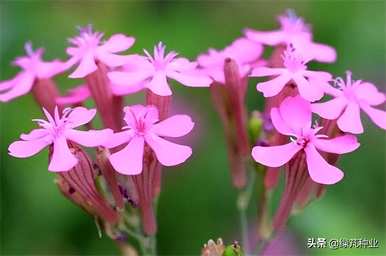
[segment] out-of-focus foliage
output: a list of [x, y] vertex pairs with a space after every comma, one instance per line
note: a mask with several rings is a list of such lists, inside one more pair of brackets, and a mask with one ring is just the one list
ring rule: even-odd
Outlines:
[[[336, 47], [339, 59], [336, 64], [314, 66], [342, 76], [346, 69], [351, 69], [356, 79], [370, 80], [384, 89], [385, 81], [385, 2], [381, 1], [219, 1], [200, 2], [196, 1], [157, 1], [4, 1], [0, 1], [0, 79], [10, 78], [16, 71], [8, 65], [14, 57], [23, 53], [24, 41], [31, 40], [36, 47], [46, 47], [46, 58], [65, 57], [66, 39], [76, 33], [76, 26], [92, 23], [96, 29], [108, 35], [119, 31], [137, 37], [133, 51], [140, 51], [162, 41], [171, 49], [193, 58], [210, 47], [223, 47], [241, 34], [241, 30], [246, 27], [272, 29], [277, 26], [275, 16], [290, 7], [312, 24], [316, 41], [326, 43]], [[47, 151], [29, 159], [17, 159], [7, 156], [7, 147], [21, 132], [29, 130], [33, 125], [30, 119], [39, 117], [40, 113], [31, 96], [25, 96], [10, 103], [0, 105], [0, 115], [1, 237], [1, 254], [38, 255], [97, 255], [117, 253], [114, 243], [105, 237], [100, 240], [93, 220], [61, 196], [53, 181], [54, 176], [47, 172]], [[180, 254], [199, 255], [203, 243], [211, 237], [223, 237], [225, 242], [239, 239], [237, 211], [235, 205], [236, 192], [231, 186], [227, 164], [225, 144], [219, 119], [212, 107], [208, 90], [179, 87], [175, 87], [176, 93], [174, 103], [192, 113], [197, 125], [194, 132], [194, 155], [185, 165], [165, 170], [163, 188], [159, 204], [158, 217], [159, 221], [158, 248], [161, 255]], [[366, 122], [366, 134], [360, 137], [361, 147], [358, 151], [343, 157], [340, 163], [345, 172], [344, 180], [328, 189], [323, 199], [313, 203], [302, 213], [292, 218], [289, 227], [300, 251], [307, 255], [385, 255], [385, 133]], [[377, 238], [380, 242], [381, 249], [342, 249], [338, 250], [322, 249], [306, 249], [308, 237], [343, 238]], [[253, 110], [262, 106], [263, 98], [251, 83], [248, 96], [248, 109]], [[62, 77], [57, 80], [62, 91], [79, 82]], [[250, 214], [252, 222], [256, 209], [251, 208]]]

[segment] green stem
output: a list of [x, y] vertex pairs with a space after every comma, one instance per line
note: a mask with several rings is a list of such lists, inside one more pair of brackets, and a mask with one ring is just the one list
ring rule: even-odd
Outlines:
[[248, 238], [249, 234], [248, 229], [248, 223], [247, 212], [250, 202], [250, 201], [253, 191], [255, 180], [255, 175], [256, 177], [255, 171], [251, 171], [250, 174], [248, 181], [247, 187], [242, 191], [240, 191], [237, 200], [237, 207], [239, 212], [242, 240], [242, 244], [245, 253], [249, 253]]

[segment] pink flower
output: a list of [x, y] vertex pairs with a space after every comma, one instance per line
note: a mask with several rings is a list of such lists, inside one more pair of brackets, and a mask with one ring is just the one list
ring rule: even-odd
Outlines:
[[44, 52], [44, 48], [40, 48], [35, 51], [33, 51], [31, 42], [27, 42], [25, 45], [26, 56], [19, 57], [14, 60], [13, 65], [21, 68], [22, 70], [12, 79], [0, 82], [0, 101], [5, 102], [9, 101], [13, 99], [26, 94], [30, 92], [34, 84], [36, 79], [47, 79], [52, 77], [64, 71], [65, 67], [64, 63], [58, 60], [54, 60], [49, 62], [42, 61], [42, 56]]
[[59, 97], [56, 99], [56, 103], [60, 105], [74, 105], [81, 104], [85, 101], [90, 97], [90, 92], [87, 86], [88, 85], [83, 85], [83, 84], [69, 90], [67, 95]]
[[339, 181], [343, 178], [343, 172], [338, 168], [327, 163], [323, 158], [318, 151], [340, 154], [351, 152], [360, 147], [354, 135], [345, 135], [336, 137], [332, 139], [326, 139], [327, 135], [317, 134], [323, 127], [311, 128], [311, 104], [300, 97], [287, 97], [282, 103], [279, 108], [273, 108], [271, 111], [271, 117], [274, 126], [280, 133], [291, 137], [291, 142], [287, 144], [283, 145], [267, 147], [257, 146], [253, 147], [252, 156], [257, 162], [270, 167], [280, 167], [288, 162], [300, 151], [304, 151], [306, 155], [306, 159], [308, 172], [312, 180], [318, 183], [325, 184], [333, 184]]
[[198, 56], [197, 61], [202, 69], [211, 77], [216, 81], [225, 84], [224, 69], [224, 64], [225, 60], [229, 58], [235, 61], [239, 68], [240, 76], [245, 77], [249, 73], [253, 64], [257, 62], [261, 55], [262, 54], [263, 48], [260, 43], [256, 43], [245, 38], [238, 38], [229, 46], [222, 50], [209, 49], [208, 53], [202, 54]]
[[173, 94], [169, 86], [167, 79], [173, 79], [186, 86], [197, 87], [207, 87], [211, 84], [211, 79], [197, 70], [196, 68], [197, 64], [195, 62], [191, 62], [185, 58], [176, 58], [177, 53], [173, 52], [165, 53], [165, 46], [161, 42], [154, 47], [154, 53], [152, 57], [145, 49], [146, 57], [141, 56], [140, 59], [136, 58], [136, 69], [125, 71], [117, 71], [108, 73], [108, 76], [114, 85], [129, 86], [137, 85], [142, 83], [144, 88], [148, 88], [154, 93], [161, 96], [168, 96]]
[[159, 121], [158, 111], [156, 107], [152, 106], [136, 105], [124, 108], [125, 115], [124, 119], [127, 125], [123, 127], [125, 130], [114, 134], [110, 142], [108, 142], [107, 147], [114, 147], [128, 143], [123, 149], [111, 155], [109, 159], [115, 170], [122, 174], [129, 175], [136, 175], [141, 173], [143, 168], [143, 158], [145, 143], [154, 151], [159, 162], [165, 166], [172, 166], [177, 165], [185, 161], [193, 153], [190, 147], [173, 143], [161, 138], [164, 137], [180, 137], [185, 135], [191, 131], [194, 125], [189, 116], [185, 115], [174, 115], [160, 122]]
[[292, 10], [288, 10], [286, 15], [279, 16], [278, 20], [281, 26], [280, 30], [268, 31], [257, 31], [250, 29], [246, 29], [245, 32], [246, 37], [251, 40], [256, 42], [272, 46], [292, 44], [301, 51], [303, 55], [310, 59], [314, 59], [321, 62], [334, 62], [336, 59], [336, 52], [334, 48], [323, 44], [313, 42], [312, 33], [309, 25], [305, 23], [303, 19], [297, 16]]
[[337, 119], [337, 124], [340, 130], [355, 134], [363, 133], [363, 128], [360, 116], [360, 110], [364, 111], [376, 125], [383, 129], [386, 129], [386, 112], [372, 107], [385, 103], [385, 94], [377, 90], [376, 86], [368, 82], [364, 82], [360, 80], [353, 81], [351, 77], [351, 72], [347, 71], [346, 82], [340, 78], [336, 79], [337, 88], [329, 87], [327, 93], [332, 94], [335, 98], [329, 101], [322, 103], [318, 103], [312, 104], [312, 111], [326, 119]]
[[276, 76], [275, 78], [266, 82], [258, 83], [257, 86], [257, 90], [263, 93], [265, 97], [271, 97], [277, 95], [284, 87], [288, 83], [292, 81], [296, 84], [300, 95], [305, 99], [309, 101], [316, 101], [323, 97], [324, 94], [323, 87], [319, 85], [325, 83], [332, 79], [332, 77], [329, 73], [321, 71], [313, 71], [307, 70], [307, 62], [293, 47], [289, 46], [282, 56], [284, 65], [284, 67], [280, 68], [258, 67], [253, 70], [250, 76], [255, 77]]
[[78, 160], [70, 150], [67, 141], [71, 141], [87, 147], [94, 147], [102, 145], [109, 139], [112, 134], [111, 129], [82, 131], [73, 129], [76, 127], [86, 124], [92, 120], [96, 113], [95, 109], [89, 110], [83, 107], [78, 107], [73, 109], [68, 108], [63, 111], [62, 117], [60, 117], [58, 109], [56, 107], [54, 118], [44, 109], [43, 109], [48, 121], [41, 119], [34, 119], [41, 128], [32, 130], [29, 134], [23, 134], [19, 137], [23, 140], [13, 142], [8, 149], [10, 155], [20, 158], [25, 158], [34, 155], [47, 146], [53, 145], [53, 152], [48, 169], [49, 171], [56, 172], [67, 171], [74, 167], [78, 162]]
[[109, 67], [115, 67], [123, 65], [127, 62], [127, 56], [116, 55], [116, 53], [124, 51], [130, 48], [134, 44], [135, 40], [133, 37], [129, 37], [122, 34], [116, 34], [112, 36], [106, 41], [102, 43], [103, 33], [97, 32], [93, 32], [91, 24], [89, 26], [80, 29], [80, 35], [76, 37], [69, 39], [69, 42], [74, 46], [67, 48], [66, 52], [72, 57], [67, 62], [69, 66], [79, 63], [79, 65], [73, 73], [68, 76], [71, 78], [82, 78], [97, 70], [97, 60]]

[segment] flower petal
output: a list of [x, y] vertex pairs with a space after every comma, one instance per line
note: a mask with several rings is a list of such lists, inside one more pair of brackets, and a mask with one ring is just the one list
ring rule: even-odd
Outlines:
[[316, 81], [313, 82], [315, 83], [311, 83], [302, 76], [300, 75], [296, 75], [292, 78], [296, 84], [299, 91], [299, 94], [305, 99], [311, 102], [316, 101], [322, 98], [324, 94], [323, 90], [317, 85]]
[[257, 90], [263, 93], [264, 95], [264, 97], [271, 97], [277, 95], [284, 87], [290, 80], [290, 77], [287, 75], [281, 75], [279, 76], [266, 82], [258, 83], [257, 86]]
[[372, 84], [367, 82], [363, 82], [365, 83], [360, 83], [355, 86], [354, 90], [356, 97], [364, 101], [371, 106], [375, 106], [381, 104], [386, 101], [385, 96], [385, 94], [379, 91], [378, 90], [375, 85]]
[[111, 82], [115, 85], [126, 86], [130, 86], [138, 84], [147, 79], [151, 76], [150, 72], [145, 70], [145, 71], [122, 72], [120, 71], [109, 72], [107, 75]]
[[65, 131], [65, 136], [66, 138], [79, 144], [86, 147], [94, 147], [103, 145], [108, 141], [109, 141], [113, 134], [113, 132], [111, 129], [95, 130], [82, 131], [71, 129]]
[[175, 115], [173, 116], [168, 118], [156, 124], [152, 127], [152, 131], [156, 134], [160, 136], [173, 137], [179, 137], [183, 136], [187, 134], [193, 129], [194, 125], [194, 124], [191, 119], [188, 115]]
[[318, 183], [323, 184], [334, 184], [341, 180], [344, 175], [342, 171], [336, 167], [331, 165], [326, 162], [313, 145], [309, 144], [305, 149], [306, 155], [306, 160], [309, 174], [312, 180]]
[[286, 41], [285, 38], [285, 34], [281, 31], [280, 30], [267, 32], [263, 31], [257, 31], [250, 29], [246, 29], [244, 32], [247, 38], [253, 41], [269, 45], [276, 45], [282, 42]]
[[31, 133], [25, 134], [21, 134], [20, 138], [24, 140], [33, 140], [40, 139], [46, 136], [49, 132], [45, 129], [35, 129], [30, 132]]
[[329, 101], [321, 103], [315, 103], [311, 104], [312, 113], [313, 112], [317, 114], [323, 118], [331, 120], [337, 119], [342, 113], [347, 104], [347, 100], [343, 97], [338, 97]]
[[16, 141], [11, 144], [8, 148], [9, 154], [12, 156], [20, 158], [26, 158], [36, 154], [39, 152], [48, 145], [50, 144], [50, 141], [45, 138], [40, 138], [40, 139], [25, 141]]
[[13, 87], [9, 89], [9, 90], [5, 92], [0, 94], [0, 102], [7, 102], [15, 98], [26, 94], [30, 91], [33, 86], [34, 80], [35, 78], [33, 74], [26, 72], [20, 72], [14, 79], [13, 83]]
[[14, 78], [9, 80], [1, 81], [0, 84], [0, 91], [8, 90], [9, 89], [14, 86], [16, 78], [17, 78], [17, 76]]
[[71, 152], [68, 145], [65, 137], [64, 136], [60, 136], [54, 141], [53, 150], [53, 151], [48, 169], [50, 171], [54, 172], [58, 172], [67, 171], [74, 167], [78, 162], [78, 160]]
[[96, 114], [96, 109], [88, 109], [84, 107], [77, 107], [72, 109], [67, 118], [67, 127], [70, 128], [74, 128], [88, 123], [93, 119]]
[[167, 74], [168, 77], [177, 81], [182, 84], [186, 86], [195, 87], [209, 87], [213, 80], [208, 77], [208, 76], [203, 74], [203, 73], [196, 70], [194, 71], [184, 71], [186, 72], [169, 71]]
[[124, 51], [128, 49], [133, 45], [135, 41], [135, 37], [130, 37], [123, 34], [114, 34], [101, 46], [98, 49], [109, 52], [113, 53], [120, 52]]
[[337, 124], [340, 130], [351, 133], [356, 134], [364, 133], [363, 132], [363, 128], [362, 123], [360, 117], [360, 110], [359, 106], [355, 103], [354, 103], [349, 102], [347, 106], [343, 113], [338, 119]]
[[97, 70], [97, 65], [96, 65], [93, 53], [90, 51], [83, 55], [81, 59], [80, 58], [80, 63], [79, 65], [74, 72], [69, 75], [70, 78], [83, 78], [89, 74], [90, 74]]
[[364, 104], [361, 105], [361, 106], [363, 110], [367, 113], [370, 118], [376, 125], [385, 130], [386, 130], [386, 112], [382, 110], [374, 108]]
[[278, 75], [282, 74], [285, 70], [282, 68], [278, 68], [260, 67], [256, 67], [258, 68], [254, 68], [249, 76], [252, 77], [262, 77], [269, 76]]
[[152, 91], [154, 93], [160, 96], [168, 96], [172, 95], [172, 92], [167, 82], [166, 74], [163, 72], [162, 72], [158, 71], [160, 72], [155, 72], [153, 77], [150, 83], [146, 84], [146, 87]]
[[56, 103], [60, 105], [65, 105], [78, 104], [82, 103], [87, 100], [90, 96], [90, 92], [87, 86], [88, 85], [81, 85], [69, 90], [68, 95], [59, 97], [56, 99]]
[[278, 108], [272, 108], [270, 113], [271, 115], [271, 120], [273, 125], [278, 132], [285, 135], [295, 135], [295, 133], [296, 132], [292, 131], [291, 127], [287, 126], [287, 125], [282, 118]]
[[135, 93], [140, 91], [144, 89], [145, 87], [145, 82], [139, 82], [138, 84], [126, 85], [125, 86], [121, 85], [111, 84], [111, 88], [114, 95], [121, 96], [122, 96]]
[[127, 62], [131, 59], [126, 56], [111, 53], [104, 51], [102, 52], [98, 52], [97, 56], [98, 57], [96, 58], [109, 67], [116, 67], [121, 66], [127, 63]]
[[267, 147], [257, 146], [253, 147], [252, 156], [256, 162], [271, 167], [279, 167], [283, 165], [289, 161], [297, 152], [301, 150], [302, 147], [297, 144], [293, 142], [283, 145], [275, 146], [271, 146]]
[[146, 141], [156, 154], [158, 160], [162, 165], [167, 166], [172, 166], [180, 164], [186, 161], [190, 157], [192, 153], [192, 149], [188, 146], [176, 144], [163, 139], [152, 133], [150, 133], [145, 136]]
[[291, 128], [291, 130], [297, 134], [301, 134], [303, 129], [311, 127], [312, 115], [311, 108], [311, 104], [300, 96], [294, 97], [288, 97], [280, 104], [279, 108], [280, 114], [283, 120], [287, 126]]
[[108, 148], [113, 148], [126, 143], [131, 140], [131, 139], [134, 135], [134, 131], [132, 130], [126, 130], [124, 131], [115, 133], [111, 135], [109, 140], [105, 142], [104, 146]]
[[352, 135], [342, 135], [344, 136], [340, 136], [330, 139], [316, 139], [313, 143], [317, 149], [326, 152], [338, 154], [342, 154], [351, 152], [357, 149], [360, 145], [358, 141], [357, 140], [356, 136]]
[[122, 174], [127, 175], [136, 175], [142, 173], [143, 162], [144, 142], [144, 138], [140, 136], [134, 136], [130, 141], [126, 147], [119, 151], [111, 155], [110, 155], [109, 159], [112, 165], [116, 171]]
[[312, 52], [313, 57], [316, 61], [328, 63], [331, 63], [336, 61], [337, 55], [336, 51], [334, 48], [327, 45], [312, 42], [312, 43], [308, 46], [312, 48], [308, 50], [310, 51], [308, 52]]

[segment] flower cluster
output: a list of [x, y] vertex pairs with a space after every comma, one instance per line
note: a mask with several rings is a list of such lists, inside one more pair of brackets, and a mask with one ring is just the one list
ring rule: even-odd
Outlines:
[[[374, 107], [384, 104], [386, 97], [372, 83], [353, 79], [350, 71], [345, 81], [325, 71], [310, 70], [308, 64], [313, 61], [331, 63], [336, 60], [336, 52], [332, 47], [314, 42], [310, 26], [291, 11], [279, 17], [280, 29], [273, 31], [258, 31], [246, 29], [244, 34], [222, 50], [210, 49], [192, 61], [180, 56], [174, 51], [167, 52], [162, 41], [154, 46], [153, 55], [144, 49], [144, 56], [136, 53], [123, 55], [135, 42], [134, 37], [116, 33], [105, 41], [103, 33], [94, 32], [91, 26], [81, 28], [77, 36], [68, 40], [70, 45], [66, 50], [70, 58], [65, 61], [55, 60], [48, 62], [42, 60], [43, 49], [33, 50], [30, 42], [25, 44], [26, 56], [18, 58], [12, 63], [22, 69], [14, 78], [0, 83], [0, 101], [6, 102], [31, 92], [47, 119], [33, 119], [40, 126], [9, 145], [9, 154], [15, 157], [22, 158], [33, 156], [45, 148], [49, 147], [49, 161], [48, 170], [58, 174], [57, 184], [64, 195], [84, 209], [110, 225], [107, 229], [114, 239], [121, 239], [125, 234], [125, 228], [133, 226], [125, 217], [140, 214], [145, 234], [151, 235], [156, 232], [155, 214], [153, 210], [154, 202], [160, 191], [162, 166], [175, 166], [184, 163], [192, 154], [191, 147], [173, 142], [168, 139], [185, 136], [193, 129], [194, 123], [188, 115], [182, 114], [170, 116], [169, 111], [173, 95], [170, 79], [188, 87], [207, 87], [211, 94], [214, 105], [223, 123], [233, 183], [240, 190], [248, 184], [247, 162], [251, 157], [257, 162], [254, 166], [259, 171], [263, 170], [266, 191], [275, 188], [280, 168], [285, 166], [285, 189], [273, 223], [276, 228], [282, 227], [296, 202], [304, 206], [312, 197], [314, 193], [319, 196], [325, 185], [335, 184], [343, 178], [344, 174], [337, 166], [339, 156], [356, 150], [359, 146], [356, 135], [364, 132], [359, 110], [364, 111], [377, 126], [386, 130], [386, 112]], [[255, 89], [265, 97], [265, 109], [260, 112], [255, 112], [249, 117], [246, 105], [246, 96], [249, 79], [255, 77], [266, 78], [258, 83]], [[78, 86], [61, 95], [54, 80], [57, 75], [68, 73], [70, 79], [82, 79]], [[145, 92], [146, 102], [124, 107], [126, 95]], [[96, 129], [92, 121], [98, 112], [104, 128]], [[263, 59], [263, 50], [269, 47], [275, 48], [269, 58]], [[91, 98], [96, 109], [87, 109], [83, 104]], [[83, 147], [96, 148], [93, 155], [89, 149], [86, 153]], [[325, 99], [325, 95], [333, 97]]]

